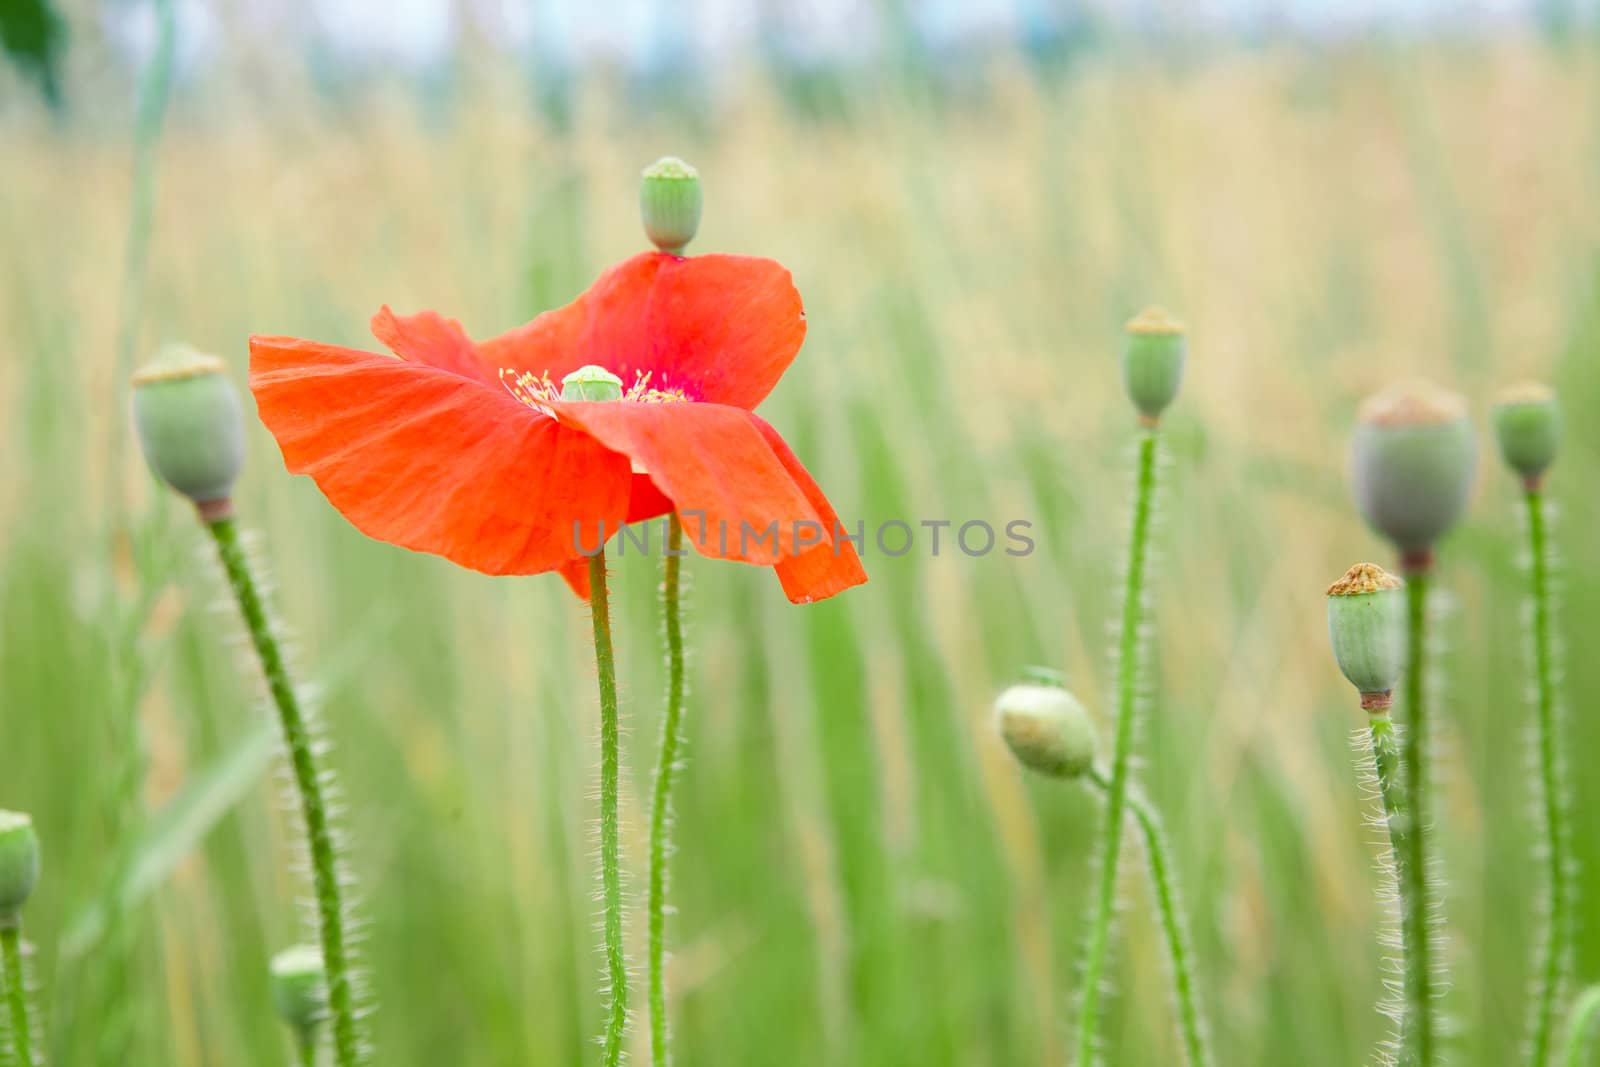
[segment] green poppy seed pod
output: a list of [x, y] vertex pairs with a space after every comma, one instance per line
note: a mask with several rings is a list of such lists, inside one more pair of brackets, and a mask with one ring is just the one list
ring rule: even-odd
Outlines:
[[277, 1012], [291, 1027], [302, 1032], [311, 1030], [325, 1018], [327, 1009], [327, 981], [322, 955], [317, 948], [307, 945], [294, 945], [278, 953], [270, 963], [271, 992]]
[[1078, 778], [1091, 768], [1096, 753], [1097, 741], [1095, 726], [1086, 708], [1066, 689], [1057, 685], [1029, 682], [1015, 685], [1004, 691], [994, 703], [994, 716], [997, 730], [1019, 762], [1040, 773], [1059, 778]]
[[33, 892], [40, 874], [40, 852], [38, 839], [30, 817], [26, 814], [0, 810], [0, 925], [12, 924], [17, 921], [21, 908]]
[[1549, 387], [1536, 383], [1526, 383], [1509, 388], [1502, 393], [1492, 408], [1492, 422], [1502, 456], [1507, 464], [1531, 487], [1537, 485], [1556, 455], [1561, 429], [1561, 417], [1555, 394]]
[[668, 155], [643, 170], [640, 188], [640, 205], [641, 217], [647, 236], [661, 251], [681, 256], [697, 232], [702, 210], [702, 188], [697, 170], [682, 160]]
[[1327, 589], [1328, 628], [1335, 657], [1342, 673], [1360, 692], [1364, 709], [1381, 710], [1390, 706], [1392, 690], [1399, 680], [1407, 659], [1403, 582], [1373, 563], [1357, 564]]
[[244, 453], [244, 429], [239, 398], [222, 361], [183, 345], [168, 345], [132, 377], [134, 423], [140, 446], [151, 469], [168, 485], [197, 504], [208, 518], [223, 518], [230, 512], [228, 501], [242, 465]]
[[1126, 324], [1128, 337], [1123, 359], [1123, 377], [1126, 391], [1147, 424], [1154, 424], [1176, 396], [1182, 380], [1187, 348], [1186, 330], [1183, 324], [1158, 306], [1146, 309]]
[[579, 368], [564, 377], [562, 381], [561, 401], [583, 401], [600, 402], [620, 400], [623, 392], [621, 378], [602, 367], [590, 364]]
[[1361, 408], [1352, 441], [1351, 472], [1354, 495], [1361, 514], [1374, 529], [1394, 543], [1409, 566], [1426, 566], [1436, 541], [1454, 525], [1465, 511], [1473, 484], [1476, 462], [1476, 440], [1464, 400], [1454, 393], [1420, 382], [1398, 384], [1368, 399]]

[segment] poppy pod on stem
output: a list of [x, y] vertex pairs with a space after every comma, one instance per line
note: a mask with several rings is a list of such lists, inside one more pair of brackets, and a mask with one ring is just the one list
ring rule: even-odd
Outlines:
[[132, 377], [134, 425], [140, 446], [152, 471], [177, 492], [190, 499], [207, 519], [224, 517], [232, 512], [230, 497], [244, 458], [244, 428], [238, 395], [221, 360], [181, 344], [167, 344]]
[[[1151, 307], [1127, 322], [1121, 362], [1125, 390], [1140, 415], [1134, 488], [1116, 646], [1116, 707], [1108, 770], [1103, 779], [1107, 800], [1102, 836], [1101, 868], [1084, 950], [1082, 993], [1078, 1007], [1077, 1062], [1085, 1067], [1098, 1059], [1101, 983], [1106, 973], [1118, 884], [1117, 876], [1126, 811], [1132, 809], [1137, 816], [1143, 802], [1133, 782], [1133, 756], [1143, 660], [1149, 550], [1157, 485], [1157, 453], [1161, 416], [1178, 394], [1187, 354], [1186, 330], [1178, 320], [1160, 308]], [[1193, 998], [1178, 990], [1185, 1046], [1193, 1063], [1210, 1062]], [[1157, 888], [1169, 913], [1176, 911], [1170, 895]], [[1174, 970], [1184, 971], [1175, 946]]]
[[1371, 526], [1397, 547], [1406, 572], [1431, 568], [1434, 546], [1464, 514], [1473, 487], [1477, 448], [1465, 401], [1456, 394], [1421, 381], [1400, 383], [1369, 398], [1361, 407], [1352, 441], [1351, 474], [1355, 498], [1362, 515]]
[[1374, 563], [1360, 563], [1327, 588], [1327, 621], [1334, 657], [1345, 678], [1359, 691], [1361, 707], [1366, 711], [1372, 782], [1380, 799], [1391, 852], [1382, 861], [1400, 905], [1399, 939], [1402, 957], [1394, 963], [1401, 976], [1399, 1003], [1385, 1006], [1386, 1013], [1398, 1018], [1401, 1027], [1388, 1043], [1401, 1054], [1397, 1062], [1410, 1063], [1424, 1059], [1420, 1050], [1433, 1047], [1429, 1020], [1431, 989], [1429, 941], [1428, 892], [1417, 847], [1418, 829], [1403, 786], [1402, 755], [1390, 709], [1408, 657], [1406, 584]]
[[[1052, 779], [1084, 781], [1102, 793], [1110, 795], [1111, 779], [1105, 770], [1095, 765], [1099, 734], [1091, 714], [1054, 672], [1034, 667], [1031, 680], [1011, 686], [996, 698], [992, 713], [996, 731], [1020, 765]], [[1187, 932], [1166, 838], [1154, 807], [1138, 789], [1129, 789], [1124, 799], [1144, 839], [1144, 851], [1152, 892], [1167, 947], [1179, 1033], [1190, 1064], [1203, 1067], [1212, 1062], [1200, 1013]]]
[[1032, 682], [1014, 685], [1003, 692], [994, 703], [994, 718], [996, 729], [1016, 759], [1025, 766], [1046, 776], [1060, 778], [1079, 778], [1092, 768], [1097, 748], [1097, 732], [1089, 713], [1070, 691], [1059, 685]]
[[1522, 478], [1526, 489], [1540, 488], [1544, 474], [1556, 457], [1561, 431], [1561, 414], [1554, 391], [1547, 386], [1537, 383], [1526, 383], [1503, 390], [1492, 409], [1491, 417], [1500, 452], [1506, 464]]
[[23, 950], [21, 909], [35, 889], [40, 873], [40, 855], [39, 842], [30, 817], [23, 813], [0, 810], [0, 991], [5, 997], [6, 1022], [0, 1025], [0, 1050], [4, 1049], [5, 1031], [9, 1028], [11, 1060], [22, 1067], [33, 1067], [33, 1018], [28, 993], [28, 979]]
[[[1368, 523], [1396, 546], [1405, 578], [1406, 640], [1405, 688], [1399, 703], [1406, 732], [1399, 736], [1399, 777], [1407, 790], [1405, 819], [1408, 831], [1395, 840], [1397, 872], [1407, 904], [1406, 916], [1420, 924], [1431, 923], [1437, 911], [1429, 851], [1431, 711], [1427, 697], [1428, 605], [1437, 542], [1460, 520], [1470, 500], [1478, 446], [1463, 397], [1425, 382], [1402, 382], [1368, 399], [1361, 407], [1351, 446], [1351, 480], [1357, 506]], [[1418, 928], [1408, 940], [1406, 1042], [1419, 1067], [1431, 1067], [1442, 1053], [1436, 991], [1445, 976], [1435, 972], [1435, 958], [1428, 930]]]
[[1175, 398], [1181, 384], [1187, 353], [1186, 329], [1182, 323], [1162, 308], [1151, 306], [1126, 323], [1127, 338], [1123, 356], [1123, 375], [1125, 388], [1144, 422], [1153, 425]]
[[30, 817], [23, 813], [0, 811], [0, 925], [17, 921], [23, 905], [31, 895], [38, 881], [40, 870], [40, 854], [38, 838]]
[[1561, 434], [1560, 412], [1554, 391], [1542, 384], [1526, 383], [1502, 391], [1492, 410], [1492, 421], [1501, 457], [1521, 481], [1531, 628], [1528, 665], [1535, 712], [1535, 776], [1530, 783], [1540, 811], [1543, 861], [1542, 909], [1547, 918], [1533, 963], [1534, 983], [1529, 1039], [1531, 1064], [1545, 1064], [1553, 1051], [1555, 1018], [1569, 978], [1572, 946], [1574, 903], [1570, 790], [1568, 786], [1557, 689], [1557, 629], [1554, 622], [1555, 594], [1552, 586], [1551, 517], [1544, 485], [1545, 474], [1556, 458]]
[[1369, 710], [1387, 709], [1392, 701], [1392, 692], [1405, 667], [1406, 647], [1404, 598], [1399, 592], [1404, 583], [1375, 564], [1357, 564], [1327, 590], [1328, 627], [1335, 658], [1342, 673], [1361, 695], [1363, 706]]
[[352, 953], [346, 931], [345, 883], [330, 806], [325, 797], [328, 775], [307, 707], [293, 680], [267, 603], [242, 540], [230, 497], [244, 458], [243, 424], [238, 396], [220, 360], [180, 345], [169, 345], [133, 376], [135, 430], [151, 469], [176, 491], [190, 500], [215, 544], [221, 566], [262, 669], [270, 700], [277, 711], [295, 786], [310, 865], [325, 967], [336, 1060], [340, 1067], [358, 1067], [365, 1054], [352, 975]]
[[697, 233], [702, 211], [702, 190], [698, 171], [682, 160], [668, 155], [645, 169], [641, 174], [640, 197], [641, 221], [648, 237], [661, 251], [681, 256]]
[[320, 950], [312, 945], [294, 945], [280, 952], [270, 961], [269, 972], [272, 999], [277, 1012], [293, 1033], [298, 1054], [303, 1065], [315, 1065], [319, 1031], [328, 1014], [327, 976]]

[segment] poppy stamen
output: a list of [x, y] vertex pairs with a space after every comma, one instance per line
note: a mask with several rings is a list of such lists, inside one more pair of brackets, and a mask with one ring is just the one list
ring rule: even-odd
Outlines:
[[[547, 372], [538, 374], [528, 371], [516, 371], [511, 368], [501, 368], [497, 373], [502, 384], [512, 396], [525, 405], [547, 415], [554, 415], [551, 403], [562, 400], [564, 384], [552, 381]], [[651, 385], [652, 371], [637, 371], [632, 385], [622, 392], [620, 400], [641, 403], [681, 403], [690, 401], [688, 394], [680, 388], [658, 388]]]

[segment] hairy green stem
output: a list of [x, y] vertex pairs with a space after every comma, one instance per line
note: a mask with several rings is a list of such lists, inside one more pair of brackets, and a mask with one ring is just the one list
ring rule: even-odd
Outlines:
[[333, 832], [316, 761], [311, 733], [232, 518], [221, 518], [207, 523], [217, 545], [219, 556], [260, 662], [279, 718], [300, 803], [311, 864], [322, 952], [327, 975], [328, 1002], [336, 1061], [339, 1067], [355, 1067], [363, 1058], [355, 1013], [340, 880]]
[[316, 1067], [317, 1061], [317, 1045], [315, 1028], [307, 1028], [297, 1033], [296, 1042], [301, 1067]]
[[1409, 660], [1405, 678], [1403, 708], [1407, 716], [1400, 746], [1401, 777], [1408, 794], [1406, 829], [1401, 852], [1397, 854], [1397, 873], [1402, 904], [1402, 939], [1408, 951], [1404, 981], [1406, 1009], [1406, 1043], [1419, 1067], [1430, 1067], [1437, 1062], [1436, 1010], [1429, 912], [1433, 899], [1428, 868], [1427, 836], [1428, 770], [1428, 713], [1425, 688], [1427, 665], [1427, 604], [1430, 582], [1429, 563], [1407, 568], [1406, 580]]
[[1088, 1067], [1094, 1061], [1100, 985], [1103, 978], [1115, 905], [1117, 876], [1136, 715], [1145, 570], [1154, 491], [1157, 429], [1148, 425], [1140, 438], [1128, 560], [1119, 638], [1117, 721], [1104, 824], [1099, 892], [1087, 944], [1078, 1027], [1078, 1065]]
[[1412, 898], [1415, 887], [1406, 871], [1411, 857], [1410, 841], [1414, 829], [1406, 804], [1405, 793], [1401, 783], [1401, 752], [1394, 725], [1386, 707], [1371, 709], [1370, 733], [1374, 764], [1390, 845], [1401, 914], [1402, 987], [1406, 995], [1405, 1013], [1401, 1023], [1401, 1064], [1409, 1063], [1411, 1054], [1408, 1045], [1411, 1019], [1417, 1014], [1409, 995], [1415, 987], [1412, 972], [1419, 959], [1416, 943], [1427, 938], [1424, 903]]
[[668, 674], [667, 700], [655, 778], [651, 824], [648, 911], [649, 956], [648, 960], [652, 1061], [658, 1067], [670, 1064], [665, 987], [665, 899], [667, 883], [667, 863], [670, 853], [670, 793], [681, 744], [681, 719], [684, 696], [684, 658], [680, 595], [680, 564], [684, 531], [676, 515], [670, 517], [662, 588]]
[[[1129, 789], [1127, 803], [1143, 835], [1152, 891], [1167, 945], [1180, 1034], [1190, 1067], [1209, 1067], [1212, 1060], [1200, 1015], [1187, 933], [1179, 903], [1170, 860], [1170, 850], [1156, 810], [1138, 789]], [[1103, 791], [1109, 792], [1110, 780], [1101, 768], [1093, 768], [1088, 779]]]
[[8, 1010], [11, 1033], [10, 1063], [20, 1067], [33, 1067], [32, 1034], [21, 940], [20, 921], [0, 923], [0, 962], [4, 962], [0, 974], [0, 984], [4, 987]]
[[603, 545], [589, 561], [593, 631], [601, 713], [601, 805], [600, 828], [602, 877], [604, 906], [604, 936], [610, 1003], [603, 1045], [604, 1067], [615, 1067], [620, 1063], [627, 1018], [628, 980], [623, 942], [620, 862], [619, 791], [620, 762], [619, 747], [619, 714], [608, 595], [605, 555]]
[[1588, 1036], [1596, 1017], [1600, 1015], [1600, 985], [1587, 988], [1575, 1003], [1570, 1014], [1565, 1054], [1565, 1067], [1583, 1067], [1584, 1053], [1588, 1045]]
[[1570, 891], [1568, 885], [1567, 833], [1564, 823], [1566, 812], [1555, 700], [1547, 525], [1541, 492], [1535, 485], [1525, 491], [1530, 565], [1530, 588], [1533, 610], [1533, 653], [1537, 700], [1537, 741], [1539, 780], [1544, 820], [1548, 924], [1537, 964], [1530, 1065], [1544, 1067], [1552, 1055], [1555, 1006], [1561, 995], [1570, 930]]

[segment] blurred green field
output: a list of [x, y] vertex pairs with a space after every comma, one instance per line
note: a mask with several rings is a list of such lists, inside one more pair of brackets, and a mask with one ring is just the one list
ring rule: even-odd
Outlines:
[[[900, 76], [847, 85], [840, 107], [810, 110], [758, 71], [708, 109], [646, 108], [604, 74], [580, 82], [558, 122], [517, 74], [486, 62], [435, 96], [389, 80], [339, 95], [249, 76], [179, 86], [161, 153], [141, 351], [174, 336], [226, 357], [243, 381], [250, 332], [294, 334], [367, 347], [372, 310], [439, 308], [486, 336], [575, 296], [604, 265], [642, 249], [633, 196], [639, 166], [672, 151], [706, 175], [707, 215], [696, 249], [768, 254], [794, 270], [811, 326], [802, 355], [765, 408], [848, 519], [1031, 519], [1040, 549], [1028, 558], [866, 554], [871, 583], [820, 606], [791, 607], [769, 572], [693, 559], [688, 771], [680, 780], [671, 981], [678, 1056], [687, 1065], [978, 1066], [1064, 1063], [1098, 803], [1086, 791], [1025, 780], [987, 728], [988, 700], [1028, 664], [1059, 666], [1104, 716], [1133, 423], [1117, 374], [1121, 322], [1150, 300], [1191, 323], [1190, 372], [1168, 433], [1142, 780], [1168, 818], [1222, 1065], [1361, 1065], [1381, 1034], [1374, 834], [1351, 761], [1360, 712], [1325, 647], [1323, 588], [1353, 561], [1388, 557], [1352, 512], [1342, 468], [1357, 401], [1398, 376], [1429, 375], [1468, 394], [1480, 422], [1497, 387], [1528, 375], [1554, 380], [1571, 415], [1555, 475], [1582, 918], [1600, 902], [1600, 659], [1586, 653], [1600, 623], [1600, 302], [1600, 49], [1509, 34], [1494, 39], [1152, 50], [1116, 48], [1054, 68], [994, 57], [956, 92]], [[6, 411], [0, 502], [0, 807], [33, 811], [46, 846], [46, 877], [28, 915], [49, 1025], [52, 1064], [278, 1065], [289, 1053], [266, 994], [266, 959], [301, 934], [282, 789], [259, 766], [267, 714], [198, 526], [149, 480], [113, 412], [131, 147], [124, 108], [53, 119], [15, 93], [0, 102], [6, 192], [0, 200], [0, 395]], [[493, 580], [363, 538], [283, 463], [254, 419], [240, 502], [308, 677], [320, 684], [361, 895], [380, 1064], [563, 1065], [590, 1062], [600, 1028], [593, 840], [597, 710], [585, 612], [556, 578]], [[1460, 1066], [1518, 1062], [1535, 887], [1515, 489], [1485, 441], [1473, 514], [1445, 549], [1439, 798]], [[643, 889], [647, 793], [664, 687], [654, 564], [635, 558], [616, 568], [626, 739], [624, 854], [636, 899]], [[1139, 878], [1129, 874], [1107, 1036], [1111, 1064], [1177, 1063], [1160, 943]], [[1600, 979], [1600, 923], [1581, 923], [1577, 975]], [[220, 803], [226, 813], [192, 850], [186, 836]], [[129, 523], [111, 522], [106, 484], [128, 502]]]

